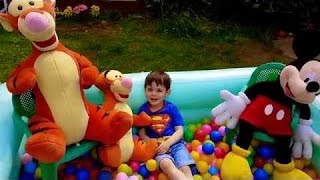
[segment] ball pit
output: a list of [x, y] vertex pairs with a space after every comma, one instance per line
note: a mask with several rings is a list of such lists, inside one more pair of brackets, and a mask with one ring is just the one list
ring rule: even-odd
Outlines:
[[[210, 116], [211, 109], [222, 101], [219, 96], [220, 89], [227, 89], [234, 93], [239, 92], [248, 80], [254, 68], [237, 68], [235, 69], [230, 69], [206, 71], [197, 71], [169, 72], [173, 80], [172, 92], [168, 100], [173, 102], [178, 106], [186, 120], [185, 131], [185, 135], [188, 149], [197, 162], [201, 161], [206, 163], [208, 168], [206, 173], [200, 173], [196, 166], [192, 170], [195, 179], [201, 179], [210, 175], [210, 179], [220, 179], [219, 173], [215, 175], [210, 174], [213, 168], [220, 170], [223, 159], [226, 153], [230, 151], [230, 145], [225, 142], [229, 130], [214, 123]], [[0, 143], [2, 147], [0, 150], [0, 179], [19, 179], [15, 175], [20, 168], [20, 179], [38, 179], [41, 177], [41, 169], [37, 167], [36, 169], [30, 168], [29, 172], [35, 171], [33, 175], [23, 171], [26, 163], [30, 161], [30, 157], [26, 158], [22, 158], [24, 154], [23, 148], [19, 154], [12, 152], [16, 145], [14, 126], [12, 120], [12, 113], [11, 94], [7, 92], [4, 83], [0, 87], [0, 101], [1, 105], [0, 112]], [[125, 173], [128, 179], [144, 179], [152, 177], [164, 180], [169, 178], [159, 170], [150, 172], [146, 166], [146, 162], [128, 162], [124, 172], [119, 172], [118, 169], [111, 169], [103, 167], [97, 160], [97, 156], [96, 151], [92, 150], [84, 156], [60, 166], [59, 175], [63, 174], [64, 179], [77, 179], [77, 172], [80, 179], [88, 177], [86, 172], [89, 171], [90, 179], [107, 179], [111, 177], [115, 178], [120, 173]], [[262, 169], [267, 173], [269, 178], [273, 170], [269, 149], [263, 149], [270, 144], [264, 144], [258, 141], [253, 141], [252, 146], [253, 154], [249, 157], [252, 161], [252, 171], [260, 174], [255, 170]], [[127, 75], [133, 79], [134, 84], [132, 94], [129, 99], [129, 104], [136, 113], [138, 108], [145, 100], [143, 93], [143, 79], [147, 73], [135, 73]], [[316, 171], [320, 172], [320, 164], [315, 163], [320, 161], [320, 147], [315, 147], [313, 161], [296, 160], [299, 167], [313, 177], [318, 177]], [[320, 115], [320, 99], [317, 99], [312, 105], [312, 109], [315, 131], [320, 134], [320, 123], [319, 119]], [[94, 86], [86, 92], [86, 97], [92, 102], [99, 104], [102, 102], [103, 98]], [[206, 154], [202, 149], [204, 145], [209, 139], [214, 145], [214, 152], [211, 154]], [[260, 168], [255, 167], [255, 159], [258, 157], [264, 159], [264, 165]], [[17, 158], [25, 159], [20, 163], [15, 163]], [[203, 154], [199, 154], [198, 150], [198, 146], [202, 146], [201, 150]], [[74, 169], [64, 170], [69, 166], [73, 165]], [[126, 172], [130, 167], [132, 174]], [[235, 143], [232, 139], [227, 143]], [[36, 160], [32, 159], [31, 161], [36, 163]], [[202, 162], [202, 167], [206, 167]], [[81, 168], [88, 170], [81, 170]], [[71, 174], [64, 174], [66, 172]]]

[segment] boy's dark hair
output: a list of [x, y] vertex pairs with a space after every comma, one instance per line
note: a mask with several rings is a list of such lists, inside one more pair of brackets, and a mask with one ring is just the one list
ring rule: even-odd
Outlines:
[[145, 87], [146, 89], [147, 85], [151, 85], [153, 81], [154, 82], [158, 85], [162, 85], [167, 89], [165, 90], [169, 90], [171, 85], [171, 79], [170, 77], [165, 71], [161, 70], [156, 70], [151, 72], [146, 76], [144, 87]]

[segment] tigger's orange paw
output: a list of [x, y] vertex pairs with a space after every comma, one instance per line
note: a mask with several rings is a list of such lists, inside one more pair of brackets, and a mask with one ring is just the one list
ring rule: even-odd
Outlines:
[[103, 146], [98, 148], [98, 153], [99, 157], [104, 165], [112, 167], [118, 167], [121, 163], [121, 150], [119, 146], [120, 145], [112, 145], [108, 146]]

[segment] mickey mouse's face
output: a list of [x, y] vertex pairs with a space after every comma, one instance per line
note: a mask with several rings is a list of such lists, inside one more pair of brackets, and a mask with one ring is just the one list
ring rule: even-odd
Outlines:
[[315, 97], [319, 94], [320, 94], [320, 62], [316, 60], [310, 60], [303, 65], [299, 71], [295, 66], [291, 65], [286, 66], [282, 71], [280, 75], [280, 82], [285, 95], [291, 98], [297, 102], [304, 104], [308, 104], [314, 101]]

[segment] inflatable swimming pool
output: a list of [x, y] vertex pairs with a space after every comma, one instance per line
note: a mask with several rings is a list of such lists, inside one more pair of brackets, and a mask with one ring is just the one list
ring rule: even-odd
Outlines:
[[[180, 109], [182, 114], [187, 122], [194, 122], [199, 121], [202, 117], [211, 117], [211, 109], [216, 105], [222, 101], [219, 95], [220, 90], [227, 89], [234, 93], [239, 92], [244, 86], [255, 68], [231, 68], [233, 69], [213, 70], [189, 71], [173, 72], [169, 72], [173, 81], [172, 88], [172, 92], [168, 100], [173, 101]], [[15, 146], [15, 129], [12, 120], [12, 110], [11, 95], [7, 90], [5, 84], [0, 84], [0, 132], [0, 180], [16, 179], [13, 175], [15, 171], [19, 168], [19, 164], [20, 160], [18, 155], [11, 151], [12, 147]], [[133, 89], [128, 102], [134, 111], [145, 101], [143, 89], [144, 83], [144, 79], [147, 73], [138, 73], [126, 74], [133, 79]], [[314, 128], [318, 134], [320, 131], [320, 100], [318, 97], [312, 106], [312, 115], [314, 122]], [[103, 95], [94, 87], [93, 87], [86, 91], [86, 95], [90, 102], [101, 103], [103, 100]], [[318, 173], [320, 172], [320, 147], [314, 147], [314, 155], [312, 160]]]

